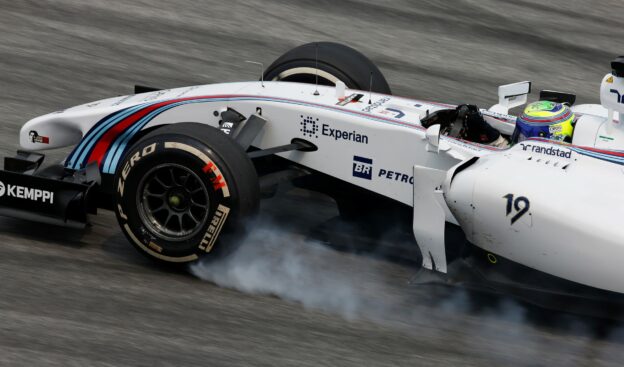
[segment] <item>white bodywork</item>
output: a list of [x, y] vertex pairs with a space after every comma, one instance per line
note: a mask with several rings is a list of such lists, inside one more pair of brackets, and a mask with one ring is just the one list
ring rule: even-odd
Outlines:
[[[443, 215], [448, 222], [458, 222], [470, 242], [483, 249], [539, 271], [595, 288], [623, 293], [624, 228], [620, 223], [624, 215], [624, 133], [618, 112], [624, 112], [624, 104], [614, 91], [624, 91], [624, 81], [609, 74], [604, 77], [601, 89], [601, 105], [580, 105], [573, 108], [578, 117], [572, 145], [539, 139], [524, 140], [506, 151], [482, 156], [475, 160], [462, 162], [452, 169], [444, 172], [427, 167], [415, 166], [415, 197], [419, 196], [424, 206], [415, 206], [415, 219], [427, 215], [431, 222]], [[428, 231], [415, 221], [414, 229], [417, 240], [426, 255], [423, 264], [427, 268], [446, 273], [443, 231]], [[428, 225], [440, 227], [439, 222]], [[428, 194], [420, 193], [416, 190], [425, 190]]]
[[[446, 272], [446, 260], [444, 254], [444, 221], [461, 225], [468, 239], [477, 246], [538, 270], [590, 286], [624, 293], [624, 272], [619, 264], [624, 258], [624, 226], [619, 225], [624, 215], [623, 203], [624, 171], [618, 159], [601, 159], [610, 154], [591, 151], [576, 145], [609, 149], [624, 149], [624, 135], [619, 127], [619, 117], [612, 114], [619, 106], [603, 102], [603, 106], [583, 105], [573, 108], [579, 116], [573, 146], [541, 141], [526, 141], [506, 151], [439, 135], [434, 126], [428, 133], [420, 124], [421, 119], [437, 110], [455, 106], [346, 89], [340, 83], [336, 88], [284, 82], [247, 82], [188, 87], [113, 98], [90, 103], [36, 118], [25, 124], [20, 133], [20, 143], [26, 150], [40, 150], [78, 144], [96, 130], [98, 122], [122, 109], [138, 108], [172, 100], [193, 101], [160, 112], [140, 129], [180, 122], [199, 122], [218, 127], [220, 112], [230, 107], [248, 117], [259, 109], [268, 122], [252, 144], [256, 148], [265, 149], [290, 143], [293, 138], [307, 139], [319, 148], [313, 152], [289, 151], [279, 156], [414, 207], [414, 232], [424, 256], [423, 267]], [[518, 83], [500, 88], [498, 104], [488, 111], [482, 111], [486, 121], [505, 134], [512, 134], [516, 117], [507, 115], [507, 109], [526, 102], [527, 83]], [[531, 204], [525, 214], [511, 225], [510, 216], [518, 214], [513, 201], [519, 197], [527, 198]], [[114, 174], [116, 163], [114, 157], [99, 162], [103, 173]], [[455, 176], [455, 170], [473, 157], [479, 157], [478, 161]], [[66, 166], [76, 168], [85, 166], [76, 156]], [[511, 213], [507, 213], [507, 194], [513, 195]], [[364, 94], [358, 102], [345, 103], [356, 94]], [[624, 92], [621, 80], [611, 86]]]
[[[158, 125], [179, 122], [200, 122], [217, 127], [220, 117], [213, 114], [231, 107], [247, 117], [256, 112], [257, 107], [262, 109], [262, 116], [269, 122], [251, 145], [261, 149], [287, 144], [295, 137], [311, 141], [318, 147], [318, 151], [306, 153], [296, 151], [281, 153], [282, 157], [410, 205], [412, 201], [412, 167], [417, 164], [447, 170], [466, 156], [486, 154], [490, 151], [473, 144], [450, 138], [442, 137], [458, 154], [458, 158], [445, 155], [423, 154], [426, 145], [425, 130], [420, 124], [420, 118], [436, 110], [450, 107], [446, 105], [372, 93], [370, 97], [368, 92], [346, 90], [344, 95], [364, 94], [360, 101], [340, 106], [334, 87], [318, 86], [319, 96], [314, 95], [315, 85], [281, 82], [264, 82], [264, 87], [258, 82], [220, 84], [174, 89], [120, 97], [94, 102], [36, 118], [25, 124], [20, 132], [20, 142], [23, 148], [30, 150], [53, 148], [77, 144], [99, 120], [120, 109], [140, 105], [147, 102], [158, 102], [172, 99], [206, 97], [206, 102], [185, 104], [168, 110], [155, 117], [144, 129]], [[353, 176], [354, 156], [372, 159], [370, 179]], [[31, 131], [49, 138], [49, 144], [33, 143], [29, 135]], [[360, 136], [361, 143], [357, 141], [356, 135]], [[315, 125], [318, 130], [311, 134]]]
[[[469, 241], [488, 251], [541, 271], [583, 284], [624, 293], [624, 284], [621, 280], [624, 251], [624, 230], [620, 224], [624, 214], [624, 190], [624, 171], [610, 163], [596, 160], [563, 147], [557, 149], [570, 158], [553, 156], [534, 152], [534, 148], [552, 149], [549, 144], [538, 142], [522, 142], [503, 154], [494, 154], [481, 158], [469, 168], [456, 175], [453, 180], [446, 178], [443, 188], [449, 207], [464, 231]], [[507, 203], [511, 201], [511, 211], [507, 211]], [[527, 211], [523, 216], [520, 212], [526, 207]]]

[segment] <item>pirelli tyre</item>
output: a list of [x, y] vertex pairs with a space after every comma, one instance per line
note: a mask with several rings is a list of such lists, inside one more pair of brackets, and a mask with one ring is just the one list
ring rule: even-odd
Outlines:
[[240, 146], [217, 129], [198, 123], [179, 123], [160, 128], [148, 134], [135, 143], [127, 153], [115, 177], [115, 210], [121, 229], [130, 242], [142, 253], [160, 262], [173, 263], [189, 263], [207, 255], [225, 254], [234, 246], [246, 229], [246, 221], [257, 212], [260, 196], [258, 179], [254, 166]]
[[290, 50], [276, 60], [265, 70], [264, 79], [267, 80], [296, 82], [314, 84], [318, 77], [318, 83], [322, 85], [335, 85], [338, 80], [342, 81], [348, 88], [369, 91], [372, 73], [372, 91], [385, 94], [393, 94], [385, 78], [377, 66], [363, 54], [352, 48], [341, 44], [329, 42], [318, 42], [305, 44]]

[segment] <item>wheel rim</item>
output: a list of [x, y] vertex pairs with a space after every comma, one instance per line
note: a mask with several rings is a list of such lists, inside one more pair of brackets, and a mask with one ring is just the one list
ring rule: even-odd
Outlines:
[[186, 167], [175, 164], [164, 164], [153, 168], [144, 175], [138, 186], [137, 207], [142, 221], [154, 235], [170, 241], [183, 241], [196, 235], [203, 227], [207, 220], [210, 204], [208, 192], [205, 185], [198, 175]]
[[321, 85], [334, 86], [340, 79], [333, 75], [323, 70], [310, 67], [298, 67], [285, 70], [280, 73], [271, 80], [276, 81], [280, 81], [295, 82], [311, 84], [315, 84], [318, 76], [318, 84]]

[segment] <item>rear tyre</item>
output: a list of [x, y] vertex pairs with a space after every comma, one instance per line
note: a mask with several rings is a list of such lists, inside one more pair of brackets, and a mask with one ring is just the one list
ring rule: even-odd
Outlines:
[[287, 52], [270, 65], [266, 70], [264, 76], [264, 80], [284, 81], [314, 84], [318, 75], [318, 82], [322, 85], [335, 85], [338, 80], [342, 81], [348, 88], [362, 90], [369, 90], [371, 74], [372, 72], [372, 91], [378, 93], [391, 94], [390, 88], [384, 76], [375, 64], [359, 51], [341, 44], [329, 42], [320, 42], [301, 45]]
[[258, 179], [254, 166], [240, 146], [217, 129], [198, 123], [179, 123], [160, 128], [142, 138], [129, 149], [115, 177], [115, 211], [122, 230], [128, 239], [141, 253], [159, 262], [172, 263], [190, 263], [208, 255], [223, 254], [233, 247], [245, 231], [247, 222], [257, 211], [260, 197]]

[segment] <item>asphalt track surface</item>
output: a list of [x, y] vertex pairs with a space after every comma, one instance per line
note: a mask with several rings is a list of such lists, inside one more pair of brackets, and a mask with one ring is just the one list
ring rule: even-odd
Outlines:
[[[621, 366], [624, 355], [624, 327], [618, 324], [542, 310], [502, 297], [408, 285], [416, 268], [359, 255], [337, 252], [306, 238], [310, 226], [336, 214], [330, 202], [296, 191], [263, 204], [264, 219], [233, 261], [197, 267], [193, 273], [175, 273], [157, 268], [134, 251], [122, 236], [111, 213], [102, 212], [85, 233], [9, 219], [0, 219], [0, 365], [117, 366], [205, 365], [452, 366], [512, 365]], [[608, 62], [622, 51], [624, 4], [620, 0], [590, 1], [376, 1], [356, 0], [300, 2], [282, 1], [73, 1], [0, 1], [0, 154], [14, 153], [21, 124], [35, 116], [96, 99], [130, 93], [134, 83], [166, 87], [255, 79], [259, 72], [244, 59], [268, 63], [290, 48], [309, 41], [332, 40], [347, 43], [368, 55], [383, 71], [396, 94], [454, 103], [468, 102], [486, 106], [495, 103], [498, 84], [533, 79], [535, 91], [543, 88], [577, 92], [580, 102], [597, 102], [600, 78], [608, 71]], [[48, 156], [51, 161], [64, 157], [61, 150]]]

